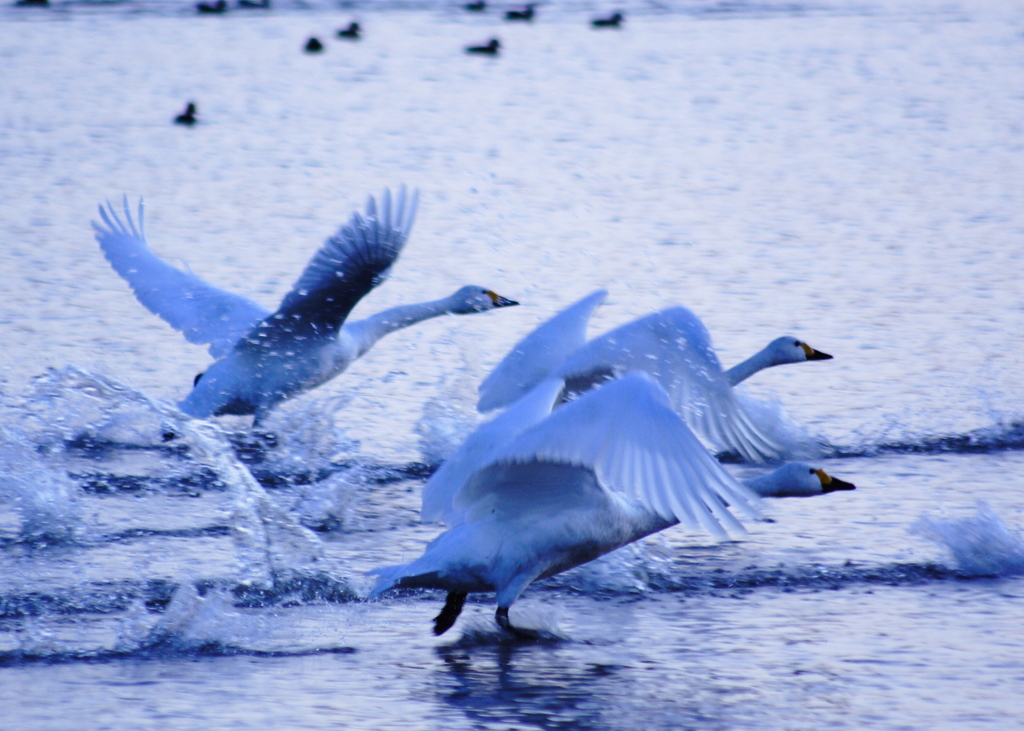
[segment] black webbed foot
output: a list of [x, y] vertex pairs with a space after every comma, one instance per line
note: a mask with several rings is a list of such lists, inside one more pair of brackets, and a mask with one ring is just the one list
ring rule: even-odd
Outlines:
[[543, 633], [531, 630], [519, 628], [512, 625], [509, 619], [509, 607], [498, 607], [495, 616], [497, 624], [504, 630], [520, 639], [533, 640], [543, 639]]
[[458, 592], [449, 592], [444, 607], [434, 620], [434, 634], [438, 636], [442, 634], [452, 627], [463, 609], [467, 594]]

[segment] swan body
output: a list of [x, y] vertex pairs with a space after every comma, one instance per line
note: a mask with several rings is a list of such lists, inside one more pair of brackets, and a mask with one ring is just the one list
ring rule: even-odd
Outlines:
[[185, 413], [198, 417], [226, 414], [254, 414], [258, 423], [275, 404], [320, 385], [339, 374], [389, 332], [444, 314], [467, 314], [518, 304], [482, 287], [469, 285], [440, 300], [392, 308], [357, 322], [345, 323], [347, 316], [362, 297], [383, 281], [405, 244], [415, 216], [419, 193], [407, 196], [403, 187], [393, 203], [390, 191], [385, 190], [379, 209], [371, 196], [364, 216], [357, 213], [319, 250], [275, 313], [248, 299], [213, 287], [195, 276], [172, 267], [151, 252], [145, 239], [142, 203], [139, 207], [137, 228], [124, 200], [124, 222], [110, 206], [99, 208], [103, 225], [93, 223], [98, 242], [111, 265], [130, 285], [141, 303], [184, 334], [189, 343], [208, 344], [210, 354], [219, 360], [196, 379], [192, 391], [180, 406]]
[[765, 475], [742, 482], [743, 484], [755, 493], [763, 497], [806, 497], [838, 491], [855, 489], [855, 485], [830, 475], [823, 470], [802, 462], [791, 462]]
[[749, 462], [781, 459], [784, 449], [758, 427], [731, 388], [760, 369], [787, 362], [831, 358], [794, 338], [778, 338], [758, 354], [725, 373], [713, 349], [709, 333], [699, 318], [685, 307], [675, 306], [635, 320], [585, 342], [586, 322], [607, 293], [601, 289], [567, 308], [520, 341], [480, 386], [479, 411], [486, 411], [510, 404], [548, 376], [564, 379], [568, 398], [635, 369], [649, 373], [664, 387], [678, 412], [695, 431], [717, 445], [737, 451]]
[[581, 396], [512, 438], [487, 465], [471, 474], [452, 494], [444, 515], [451, 528], [429, 544], [423, 556], [408, 564], [373, 570], [379, 577], [374, 596], [396, 586], [448, 589], [449, 600], [434, 626], [438, 635], [453, 624], [468, 592], [495, 591], [498, 624], [509, 629], [508, 608], [532, 581], [554, 575], [677, 523], [703, 528], [720, 538], [743, 528], [729, 508], [756, 514], [758, 498], [724, 471], [674, 411], [663, 388], [646, 373], [633, 373]]

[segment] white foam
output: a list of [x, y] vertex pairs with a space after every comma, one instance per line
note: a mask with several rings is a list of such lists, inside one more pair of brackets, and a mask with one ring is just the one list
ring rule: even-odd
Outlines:
[[974, 576], [1010, 576], [1024, 573], [1024, 539], [1019, 532], [1009, 529], [986, 502], [978, 502], [976, 517], [950, 520], [922, 517], [912, 526], [912, 531], [925, 537], [948, 550], [960, 572]]
[[745, 410], [751, 415], [753, 421], [766, 436], [783, 449], [782, 460], [813, 460], [821, 457], [823, 452], [821, 442], [810, 434], [806, 427], [795, 421], [785, 413], [783, 406], [778, 399], [762, 399], [753, 397], [745, 387], [741, 386], [733, 390]]
[[439, 393], [427, 402], [415, 428], [419, 438], [419, 449], [424, 463], [438, 466], [453, 454], [478, 425], [479, 417], [475, 407], [477, 396], [476, 387], [480, 380], [480, 367], [474, 349], [465, 342], [462, 336], [454, 336], [461, 354], [461, 366], [450, 376], [443, 376], [439, 383]]
[[76, 487], [63, 469], [49, 461], [22, 435], [14, 429], [0, 427], [0, 498], [12, 506], [20, 521], [19, 538], [34, 542], [59, 542], [73, 539], [82, 531], [81, 507]]

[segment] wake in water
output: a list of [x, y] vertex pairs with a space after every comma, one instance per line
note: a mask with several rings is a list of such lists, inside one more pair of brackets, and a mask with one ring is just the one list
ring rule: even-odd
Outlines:
[[987, 503], [979, 502], [976, 507], [977, 515], [971, 518], [947, 520], [927, 517], [922, 518], [913, 526], [913, 531], [927, 538], [947, 550], [951, 555], [959, 571], [966, 576], [1010, 576], [1024, 574], [1024, 539], [1019, 532], [1009, 529]]
[[824, 445], [823, 457], [837, 458], [848, 457], [871, 457], [886, 454], [983, 454], [1005, 451], [1015, 451], [1024, 449], [1024, 420], [1010, 420], [957, 435], [908, 435], [896, 438], [876, 437], [867, 438], [856, 444], [846, 446], [834, 445]]

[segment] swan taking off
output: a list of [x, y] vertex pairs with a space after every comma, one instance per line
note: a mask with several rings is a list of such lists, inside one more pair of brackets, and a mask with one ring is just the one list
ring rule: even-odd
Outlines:
[[758, 498], [723, 470], [674, 411], [663, 388], [646, 373], [630, 373], [561, 407], [499, 449], [495, 457], [460, 485], [443, 511], [451, 528], [429, 544], [423, 556], [409, 564], [373, 570], [379, 577], [373, 597], [393, 587], [422, 587], [448, 590], [447, 605], [435, 621], [435, 635], [452, 627], [469, 592], [496, 592], [498, 625], [511, 631], [507, 610], [529, 584], [590, 561], [617, 548], [678, 523], [726, 538], [727, 530], [744, 531], [730, 509], [756, 514]]
[[635, 370], [647, 372], [663, 386], [675, 408], [693, 430], [716, 445], [739, 452], [748, 462], [781, 459], [784, 449], [761, 430], [733, 392], [731, 387], [762, 369], [780, 364], [832, 358], [793, 337], [778, 338], [757, 354], [727, 372], [722, 369], [706, 327], [696, 315], [685, 307], [677, 306], [647, 315], [586, 342], [586, 327], [593, 312], [608, 294], [600, 289], [563, 310], [520, 341], [481, 384], [478, 410], [484, 412], [511, 404], [548, 377], [557, 377], [565, 381], [568, 396], [586, 391], [601, 382]]
[[99, 209], [103, 225], [92, 222], [98, 242], [112, 267], [129, 283], [141, 304], [183, 333], [189, 343], [208, 344], [211, 355], [220, 359], [196, 379], [192, 391], [179, 407], [194, 417], [229, 414], [255, 414], [254, 426], [279, 402], [333, 379], [389, 332], [444, 314], [468, 314], [519, 304], [480, 286], [467, 286], [441, 300], [392, 308], [357, 322], [344, 322], [359, 300], [384, 280], [408, 238], [418, 205], [418, 190], [407, 196], [404, 185], [393, 202], [389, 189], [384, 191], [379, 209], [371, 196], [364, 216], [356, 212], [315, 255], [275, 313], [248, 299], [215, 287], [164, 262], [149, 249], [144, 233], [143, 204], [139, 203], [137, 228], [124, 199], [124, 222], [109, 204]]

